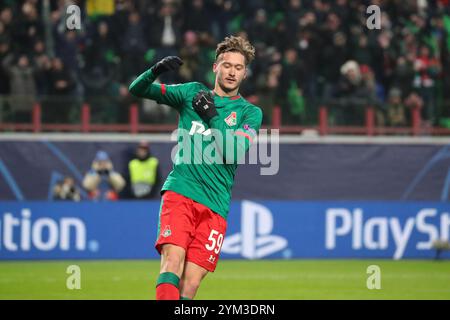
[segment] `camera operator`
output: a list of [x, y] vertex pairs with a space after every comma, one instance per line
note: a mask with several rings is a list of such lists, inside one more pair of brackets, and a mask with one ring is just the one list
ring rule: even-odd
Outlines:
[[125, 180], [119, 173], [114, 171], [112, 162], [105, 151], [98, 151], [92, 164], [91, 169], [85, 176], [83, 180], [83, 186], [89, 193], [89, 197], [94, 200], [112, 200], [110, 201], [118, 200], [118, 193], [125, 187]]
[[53, 199], [56, 200], [71, 201], [75, 201], [77, 202], [81, 200], [81, 198], [80, 193], [75, 184], [75, 182], [73, 178], [68, 176], [66, 176], [63, 180], [58, 182], [55, 186], [53, 190]]

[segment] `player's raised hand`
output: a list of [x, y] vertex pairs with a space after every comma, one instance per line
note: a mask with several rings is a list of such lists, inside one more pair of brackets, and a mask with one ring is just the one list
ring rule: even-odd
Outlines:
[[171, 70], [175, 70], [179, 68], [183, 63], [183, 62], [180, 57], [174, 56], [167, 56], [158, 62], [151, 68], [154, 75], [158, 76], [163, 73]]
[[202, 120], [209, 124], [209, 122], [214, 116], [218, 115], [217, 111], [215, 106], [213, 97], [210, 92], [205, 91], [201, 90], [193, 97], [192, 105], [197, 114], [202, 118]]

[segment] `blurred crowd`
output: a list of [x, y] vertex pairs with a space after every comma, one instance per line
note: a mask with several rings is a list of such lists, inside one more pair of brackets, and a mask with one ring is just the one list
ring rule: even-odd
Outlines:
[[[171, 111], [150, 101], [134, 101], [127, 89], [129, 82], [165, 55], [178, 55], [185, 61], [178, 73], [164, 74], [160, 80], [167, 83], [199, 81], [213, 87], [214, 77], [211, 67], [217, 43], [230, 33], [247, 37], [256, 46], [256, 58], [249, 69], [249, 78], [242, 88], [241, 94], [264, 110], [264, 123], [270, 123], [273, 106], [281, 106], [283, 124], [316, 124], [318, 106], [325, 104], [330, 107], [331, 122], [337, 124], [363, 124], [365, 106], [376, 106], [377, 125], [404, 126], [410, 124], [411, 108], [420, 107], [423, 119], [431, 125], [441, 125], [450, 118], [450, 0], [383, 0], [360, 1], [338, 0], [151, 0], [96, 0], [74, 1], [52, 0], [2, 0], [0, 6], [0, 95], [13, 98], [3, 101], [3, 121], [29, 122], [32, 101], [42, 101], [44, 122], [79, 121], [79, 104], [86, 100], [92, 107], [92, 122], [119, 123], [128, 121], [128, 107], [133, 101], [141, 104], [141, 120], [151, 122], [163, 122], [172, 119]], [[74, 2], [81, 8], [81, 30], [68, 30], [66, 7]], [[368, 29], [367, 21], [371, 14], [365, 11], [370, 4], [381, 8], [381, 29]]]

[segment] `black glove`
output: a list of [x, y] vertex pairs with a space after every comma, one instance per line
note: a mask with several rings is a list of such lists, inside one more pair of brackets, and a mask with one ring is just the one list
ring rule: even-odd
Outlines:
[[209, 122], [214, 116], [218, 115], [214, 102], [213, 97], [210, 92], [205, 91], [201, 90], [193, 97], [192, 105], [197, 114], [202, 118], [202, 120], [209, 124]]
[[155, 64], [151, 69], [154, 75], [157, 77], [161, 74], [168, 71], [178, 69], [183, 63], [183, 62], [179, 57], [175, 56], [169, 56], [164, 58]]

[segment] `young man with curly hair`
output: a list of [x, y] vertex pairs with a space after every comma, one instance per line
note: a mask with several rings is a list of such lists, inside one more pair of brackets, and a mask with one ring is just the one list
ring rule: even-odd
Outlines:
[[[245, 154], [256, 137], [262, 121], [262, 110], [244, 99], [239, 93], [239, 88], [242, 82], [247, 76], [247, 67], [256, 54], [254, 48], [245, 38], [230, 36], [217, 45], [216, 58], [212, 67], [215, 74], [215, 85], [213, 91], [201, 83], [195, 82], [173, 85], [158, 84], [152, 83], [161, 73], [178, 69], [183, 63], [179, 57], [171, 56], [164, 58], [138, 77], [129, 87], [130, 92], [137, 97], [151, 99], [174, 108], [179, 112], [179, 133], [179, 142], [183, 140], [183, 155], [178, 151], [173, 168], [161, 190], [162, 197], [157, 238], [155, 247], [161, 256], [160, 274], [157, 280], [156, 293], [156, 300], [194, 299], [200, 284], [208, 272], [214, 272], [218, 261], [226, 230], [233, 183], [238, 161]], [[204, 161], [186, 161], [186, 153], [194, 157], [198, 157]]]

